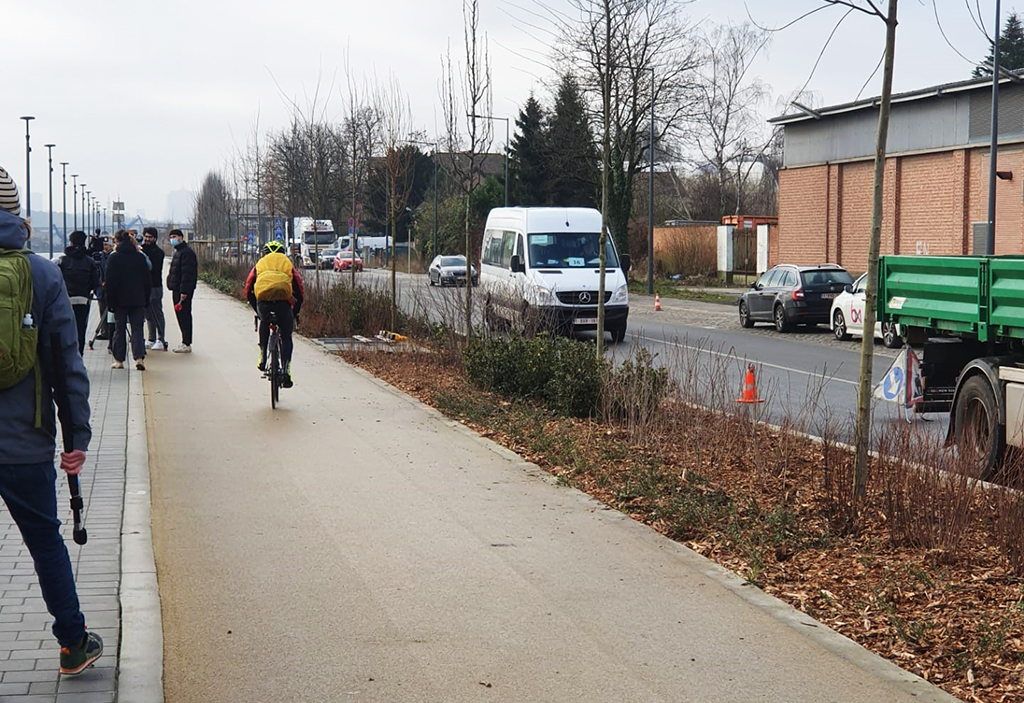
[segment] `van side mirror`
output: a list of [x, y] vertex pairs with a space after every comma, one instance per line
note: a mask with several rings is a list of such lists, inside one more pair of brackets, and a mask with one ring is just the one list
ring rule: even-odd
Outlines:
[[850, 284], [846, 284], [844, 287], [844, 291], [847, 293], [852, 293], [853, 291], [853, 286]]
[[628, 254], [621, 254], [620, 259], [621, 267], [624, 273], [628, 273], [631, 269], [632, 265], [631, 258]]
[[515, 273], [520, 273], [525, 272], [525, 266], [521, 259], [519, 255], [512, 255], [510, 262], [510, 270]]

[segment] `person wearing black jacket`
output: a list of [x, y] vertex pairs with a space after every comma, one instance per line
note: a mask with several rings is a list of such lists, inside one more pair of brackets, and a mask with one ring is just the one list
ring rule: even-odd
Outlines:
[[132, 355], [138, 370], [145, 370], [144, 359], [146, 355], [144, 329], [145, 312], [150, 300], [152, 282], [145, 256], [140, 252], [130, 234], [122, 230], [115, 235], [117, 246], [107, 261], [104, 287], [108, 308], [114, 312], [115, 326], [112, 342], [113, 363], [111, 368], [122, 369], [127, 355], [126, 340], [126, 328], [130, 323]]
[[74, 231], [69, 236], [70, 245], [65, 251], [59, 265], [76, 320], [78, 336], [79, 354], [84, 353], [91, 297], [95, 295], [98, 299], [101, 282], [99, 268], [85, 247], [86, 234], [82, 231]]
[[171, 244], [175, 249], [169, 269], [167, 280], [167, 288], [172, 292], [172, 300], [182, 337], [182, 344], [172, 351], [178, 353], [191, 353], [193, 327], [192, 320], [192, 303], [198, 279], [198, 262], [195, 252], [188, 246], [180, 229], [171, 229], [168, 235]]
[[158, 232], [155, 227], [146, 227], [143, 229], [144, 243], [142, 250], [151, 261], [151, 280], [152, 284], [150, 302], [146, 312], [146, 318], [148, 330], [148, 338], [147, 347], [157, 351], [163, 351], [167, 349], [165, 334], [165, 320], [162, 302], [162, 276], [163, 262], [165, 255], [163, 249], [157, 244]]
[[[112, 325], [108, 323], [107, 306], [102, 284], [105, 279], [107, 260], [112, 252], [112, 248], [108, 237], [94, 237], [94, 245], [97, 241], [99, 246], [98, 251], [92, 251], [96, 246], [92, 246], [91, 255], [98, 268], [101, 284], [98, 296], [99, 319], [93, 339], [110, 340], [112, 336]], [[88, 345], [92, 349], [92, 340]]]

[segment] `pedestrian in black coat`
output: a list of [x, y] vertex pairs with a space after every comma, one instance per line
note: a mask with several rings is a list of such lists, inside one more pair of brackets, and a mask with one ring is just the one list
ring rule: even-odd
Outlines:
[[115, 235], [116, 248], [107, 261], [104, 286], [108, 309], [114, 311], [115, 325], [112, 347], [114, 361], [112, 368], [121, 369], [126, 358], [126, 331], [130, 323], [132, 355], [136, 362], [136, 369], [145, 370], [144, 361], [146, 354], [144, 325], [145, 313], [150, 301], [152, 284], [149, 265], [131, 235], [122, 230]]
[[172, 229], [168, 234], [171, 245], [175, 248], [167, 279], [167, 286], [172, 295], [172, 300], [182, 337], [182, 344], [172, 351], [179, 353], [191, 353], [192, 335], [192, 303], [198, 280], [198, 262], [195, 252], [188, 246], [180, 229]]
[[69, 236], [70, 245], [66, 250], [59, 264], [76, 320], [80, 354], [84, 353], [90, 303], [90, 299], [94, 296], [98, 298], [101, 282], [99, 266], [93, 259], [84, 245], [86, 237], [84, 231], [74, 231]]

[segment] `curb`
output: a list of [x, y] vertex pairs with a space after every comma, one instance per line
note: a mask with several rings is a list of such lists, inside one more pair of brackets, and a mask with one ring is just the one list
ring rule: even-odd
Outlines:
[[[565, 488], [616, 522], [649, 540], [666, 544], [687, 565], [770, 617], [807, 637], [823, 649], [851, 663], [862, 670], [925, 703], [962, 703], [959, 699], [875, 653], [783, 601], [749, 584], [734, 572], [657, 532], [652, 528], [574, 488]], [[556, 478], [543, 469], [497, 443], [483, 437], [465, 425], [447, 417], [437, 410], [359, 367], [349, 364], [314, 340], [306, 339], [307, 343], [331, 356], [377, 386], [425, 411], [436, 420], [485, 446], [491, 451], [509, 459], [529, 474], [554, 485], [559, 485]]]
[[163, 646], [161, 613], [154, 553], [152, 543], [150, 511], [151, 507], [148, 445], [142, 376], [132, 373], [129, 377], [129, 388], [125, 488], [121, 535], [121, 633], [118, 663], [117, 699], [134, 703], [163, 703]]

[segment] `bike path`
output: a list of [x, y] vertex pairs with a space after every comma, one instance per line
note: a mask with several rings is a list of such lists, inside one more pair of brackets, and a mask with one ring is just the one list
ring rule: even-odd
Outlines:
[[153, 494], [153, 531], [164, 623], [166, 697], [172, 701], [331, 700], [396, 701], [947, 701], [951, 698], [755, 589], [689, 550], [576, 491], [556, 484], [546, 473], [305, 341], [295, 344], [295, 389], [283, 391], [281, 406], [271, 411], [268, 384], [255, 369], [255, 337], [248, 308], [203, 286], [196, 293], [194, 354], [171, 356], [147, 373], [145, 385]]

